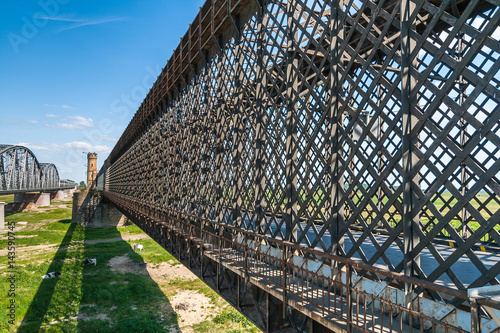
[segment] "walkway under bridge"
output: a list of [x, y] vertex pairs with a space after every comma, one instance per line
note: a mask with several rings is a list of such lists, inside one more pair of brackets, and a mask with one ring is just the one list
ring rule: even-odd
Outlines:
[[98, 182], [104, 196], [263, 330], [386, 332], [390, 331], [495, 332], [500, 331], [500, 304], [494, 293], [499, 284], [500, 204], [500, 2], [496, 0], [287, 0], [207, 0], [100, 171]]

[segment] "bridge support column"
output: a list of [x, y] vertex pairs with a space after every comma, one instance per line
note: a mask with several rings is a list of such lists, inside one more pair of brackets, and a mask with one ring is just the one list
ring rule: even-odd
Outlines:
[[88, 228], [107, 228], [116, 227], [125, 224], [125, 216], [114, 206], [103, 199], [101, 192], [95, 191], [89, 191], [87, 192], [75, 192], [73, 195], [73, 201], [72, 222], [77, 223]]
[[64, 198], [61, 200], [67, 201], [71, 201], [73, 198], [73, 194], [75, 191], [75, 189], [65, 189], [67, 190], [63, 190], [64, 194]]
[[63, 200], [65, 197], [65, 195], [64, 191], [60, 190], [52, 192], [50, 192], [50, 200]]
[[0, 229], [4, 229], [5, 227], [5, 216], [4, 214], [5, 202], [0, 202]]
[[51, 194], [49, 193], [18, 193], [20, 194], [15, 194], [14, 199], [14, 203], [33, 203], [37, 206], [50, 206]]

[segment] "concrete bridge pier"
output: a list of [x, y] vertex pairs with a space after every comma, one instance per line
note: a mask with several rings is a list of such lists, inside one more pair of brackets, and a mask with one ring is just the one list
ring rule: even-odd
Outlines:
[[63, 190], [59, 190], [57, 191], [49, 192], [50, 194], [50, 200], [64, 200], [64, 199], [66, 196], [64, 191]]
[[75, 189], [66, 189], [64, 190], [63, 191], [65, 196], [64, 200], [72, 200], [73, 196], [73, 194], [75, 191]]
[[48, 206], [50, 205], [51, 195], [50, 193], [45, 193], [41, 192], [43, 193], [21, 193], [15, 194], [14, 199], [14, 203], [33, 203], [37, 206]]
[[4, 214], [5, 202], [0, 202], [0, 229], [4, 229], [5, 227], [5, 216]]

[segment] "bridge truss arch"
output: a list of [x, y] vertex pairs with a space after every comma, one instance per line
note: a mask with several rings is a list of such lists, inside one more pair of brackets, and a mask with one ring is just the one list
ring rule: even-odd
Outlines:
[[66, 188], [71, 188], [75, 186], [75, 182], [69, 181], [61, 182], [57, 168], [53, 163], [40, 163], [35, 155], [29, 148], [18, 145], [0, 145], [0, 193], [6, 193], [28, 191], [52, 190]]
[[0, 190], [3, 191], [11, 190], [34, 189], [41, 185], [42, 173], [42, 166], [38, 161], [36, 157], [32, 151], [24, 146], [8, 145], [0, 145]]
[[60, 184], [60, 180], [59, 176], [58, 171], [55, 165], [51, 163], [41, 163], [42, 171], [42, 179], [41, 184], [42, 188], [56, 188], [61, 185]]

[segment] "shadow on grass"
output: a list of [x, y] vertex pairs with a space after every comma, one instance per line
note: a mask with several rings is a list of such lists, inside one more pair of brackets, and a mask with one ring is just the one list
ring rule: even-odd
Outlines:
[[[177, 317], [168, 300], [154, 280], [149, 275], [142, 257], [134, 251], [125, 240], [107, 242], [85, 245], [85, 257], [97, 259], [97, 266], [90, 265], [83, 268], [82, 292], [78, 320], [78, 332], [160, 332], [178, 329]], [[85, 231], [85, 239], [89, 241], [101, 238], [99, 231], [113, 238], [122, 236], [116, 228], [98, 229], [86, 229]]]
[[[51, 279], [43, 279], [30, 305], [21, 325], [18, 332], [38, 332], [40, 329], [45, 317], [51, 316], [51, 310], [55, 307], [51, 305], [58, 300], [53, 300], [53, 296], [56, 290], [56, 286], [58, 285], [59, 278], [53, 278]], [[72, 253], [76, 250], [68, 247], [71, 241], [79, 240], [83, 240], [83, 234], [81, 228], [75, 224], [69, 225], [69, 227], [54, 257], [52, 262], [47, 270], [47, 273], [61, 271], [64, 275], [68, 270], [64, 262], [65, 259], [76, 254]], [[74, 281], [67, 281], [69, 285], [72, 285]], [[57, 312], [61, 312], [62, 309], [57, 309]], [[68, 293], [74, 290], [67, 290]]]
[[[43, 279], [29, 307], [18, 332], [60, 331], [67, 332], [157, 332], [178, 329], [177, 317], [168, 300], [154, 280], [150, 277], [142, 258], [125, 240], [116, 240], [120, 233], [116, 228], [106, 229], [85, 229], [76, 224], [70, 224], [64, 237], [46, 272], [62, 272], [61, 276], [50, 279]], [[99, 230], [105, 235], [111, 236], [115, 241], [92, 244], [85, 243], [86, 240], [102, 239]], [[87, 258], [97, 258], [97, 266], [84, 265], [83, 260]]]

